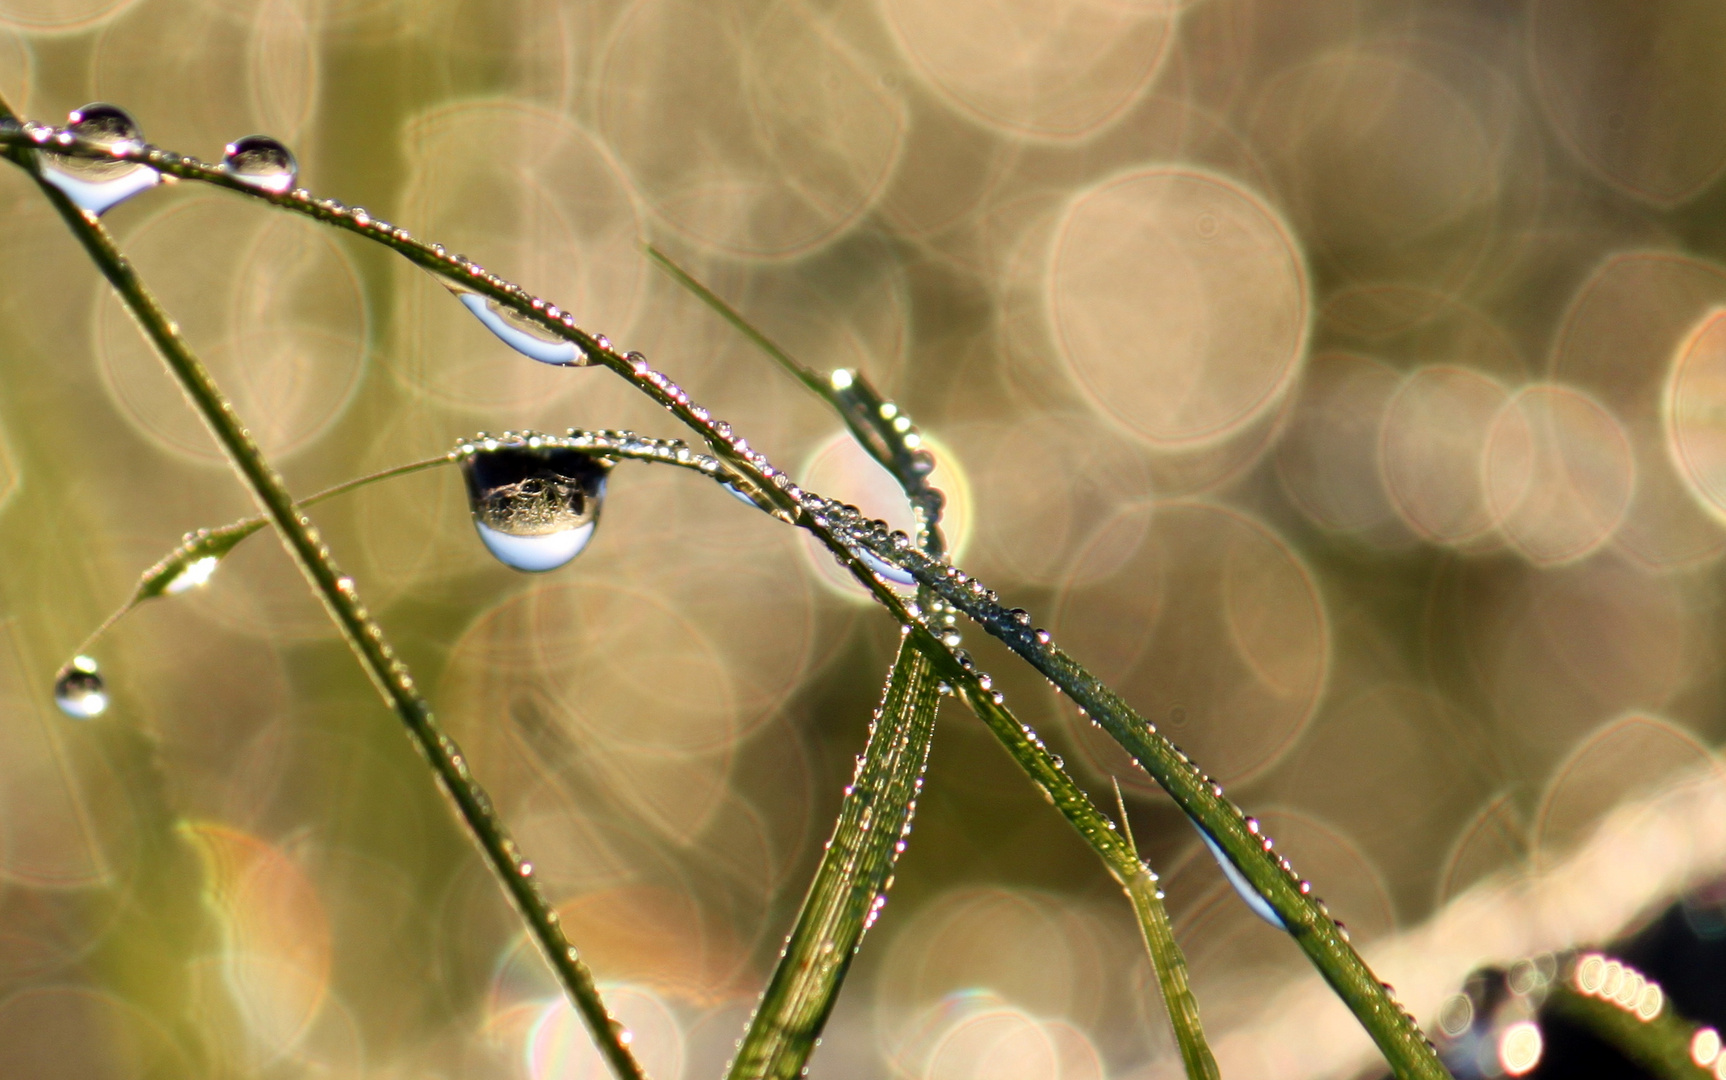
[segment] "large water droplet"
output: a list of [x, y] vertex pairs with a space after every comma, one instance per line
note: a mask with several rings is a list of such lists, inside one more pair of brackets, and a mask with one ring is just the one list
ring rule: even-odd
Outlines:
[[591, 361], [579, 346], [554, 334], [543, 326], [496, 300], [471, 291], [451, 286], [452, 290], [463, 305], [503, 342], [533, 360], [556, 366], [587, 366]]
[[504, 444], [492, 449], [479, 448], [461, 460], [477, 531], [489, 550], [503, 563], [521, 571], [544, 572], [566, 564], [586, 547], [597, 523], [609, 465], [591, 456], [571, 449]]
[[285, 193], [295, 186], [297, 179], [297, 160], [290, 150], [281, 142], [267, 135], [249, 135], [226, 145], [221, 166], [236, 180], [249, 186], [277, 194]]
[[917, 580], [909, 571], [885, 561], [863, 547], [857, 547], [856, 552], [860, 559], [876, 574], [887, 581], [902, 585], [913, 586], [918, 584]]
[[1241, 898], [1254, 913], [1278, 930], [1287, 930], [1286, 923], [1266, 899], [1257, 892], [1220, 846], [1204, 828], [1194, 821], [1194, 825], [1230, 884]]
[[57, 676], [54, 689], [57, 706], [68, 716], [75, 719], [89, 719], [104, 713], [108, 704], [108, 697], [95, 659], [81, 655], [74, 658]]
[[[42, 178], [60, 189], [76, 204], [90, 214], [100, 215], [113, 206], [158, 183], [161, 176], [154, 170], [134, 162], [54, 154], [49, 153], [44, 163]], [[143, 146], [141, 131], [133, 118], [120, 107], [98, 102], [89, 104], [69, 114], [68, 129], [79, 137], [114, 151], [134, 150]]]

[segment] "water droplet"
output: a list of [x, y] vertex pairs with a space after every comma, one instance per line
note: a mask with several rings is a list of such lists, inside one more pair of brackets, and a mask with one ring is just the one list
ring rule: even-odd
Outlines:
[[1195, 820], [1193, 824], [1234, 890], [1254, 913], [1277, 929], [1286, 930], [1288, 926], [1267, 900], [1257, 892], [1220, 846], [1203, 827]]
[[57, 676], [54, 690], [56, 703], [63, 713], [74, 719], [89, 719], [104, 713], [108, 704], [108, 696], [96, 662], [93, 658], [81, 655], [74, 658]]
[[494, 448], [481, 448], [461, 461], [476, 527], [487, 548], [504, 564], [526, 572], [545, 572], [568, 563], [586, 547], [597, 523], [609, 466], [594, 457], [569, 449], [500, 443]]
[[586, 366], [591, 362], [584, 351], [572, 341], [566, 340], [512, 308], [478, 293], [446, 283], [461, 303], [504, 343], [533, 360], [556, 366]]
[[[89, 214], [98, 215], [160, 181], [160, 173], [138, 163], [112, 159], [49, 154], [42, 170], [42, 178], [56, 187]], [[139, 126], [128, 113], [116, 106], [98, 102], [89, 104], [70, 114], [68, 130], [81, 138], [112, 151], [122, 152], [142, 148], [143, 142]]]
[[298, 166], [296, 158], [284, 144], [269, 135], [254, 134], [243, 137], [225, 146], [221, 167], [236, 180], [246, 185], [277, 194], [285, 193], [295, 186]]
[[874, 572], [883, 579], [900, 585], [913, 586], [917, 584], [916, 578], [908, 571], [889, 563], [863, 548], [859, 547], [856, 552], [861, 560]]
[[1048, 630], [1039, 628], [1034, 631], [1034, 637], [1038, 644], [1047, 646], [1052, 640], [1052, 636]]

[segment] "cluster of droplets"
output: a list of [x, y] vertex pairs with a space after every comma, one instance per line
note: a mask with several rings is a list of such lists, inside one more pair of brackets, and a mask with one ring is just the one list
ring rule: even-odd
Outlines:
[[1506, 1076], [1521, 1076], [1535, 1069], [1544, 1053], [1544, 1040], [1536, 1018], [1558, 974], [1558, 959], [1548, 953], [1516, 962], [1507, 969], [1490, 967], [1471, 973], [1460, 991], [1446, 999], [1439, 1008], [1435, 1047], [1449, 1071], [1460, 1080], [1486, 1080]]

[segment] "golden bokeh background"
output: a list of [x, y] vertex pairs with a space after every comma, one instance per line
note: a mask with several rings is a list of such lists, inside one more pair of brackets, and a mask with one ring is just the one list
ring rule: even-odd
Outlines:
[[[1726, 9], [1703, 1], [1171, 0], [0, 0], [0, 88], [27, 117], [53, 122], [92, 99], [130, 109], [152, 143], [209, 160], [257, 130], [294, 147], [303, 184], [470, 256], [652, 360], [803, 482], [893, 519], [907, 511], [831, 414], [644, 258], [659, 244], [811, 367], [858, 367], [912, 414], [938, 450], [960, 560], [1131, 700], [1258, 816], [1423, 1021], [1474, 965], [1617, 935], [1726, 867], [1716, 744], [1726, 735], [1719, 631], [1726, 503]], [[6, 170], [0, 197], [0, 1076], [35, 1078], [239, 1077], [548, 1080], [602, 1075], [584, 1034], [417, 760], [280, 549], [264, 536], [241, 546], [204, 588], [141, 608], [95, 646], [114, 704], [88, 723], [54, 710], [52, 673], [184, 531], [246, 515], [250, 502], [129, 319], [25, 176]], [[803, 894], [898, 636], [802, 539], [686, 473], [622, 464], [590, 550], [543, 578], [500, 567], [476, 540], [453, 469], [414, 474], [320, 505], [313, 515], [493, 793], [658, 1080], [719, 1076]], [[823, 1078], [1079, 1080], [1176, 1076], [1179, 1066], [1129, 910], [1105, 873], [967, 713], [945, 709], [909, 852], [812, 1067]], [[178, 183], [115, 208], [106, 220], [297, 493], [441, 451], [474, 430], [616, 426], [675, 436], [662, 413], [602, 371], [537, 366], [505, 348], [428, 276], [379, 248], [219, 192]], [[1121, 781], [1143, 851], [1159, 872], [1226, 1075], [1313, 1077], [1372, 1071], [1371, 1048], [1285, 939], [1252, 918], [1149, 778], [1002, 649], [972, 631], [966, 645], [1098, 797]]]

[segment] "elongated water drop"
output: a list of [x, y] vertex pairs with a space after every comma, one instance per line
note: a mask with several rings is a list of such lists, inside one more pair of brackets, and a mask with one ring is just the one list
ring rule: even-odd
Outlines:
[[284, 193], [294, 188], [297, 180], [297, 160], [290, 150], [281, 142], [267, 135], [249, 135], [234, 141], [226, 146], [221, 167], [236, 180], [249, 186], [277, 194]]
[[483, 443], [462, 458], [461, 465], [468, 488], [476, 529], [490, 552], [507, 566], [527, 572], [545, 572], [568, 563], [587, 546], [596, 527], [610, 465], [576, 450], [505, 443], [489, 450]]
[[[128, 161], [55, 154], [49, 153], [44, 164], [41, 178], [57, 187], [86, 212], [97, 215], [159, 182], [160, 174], [146, 166]], [[111, 151], [122, 152], [142, 148], [143, 142], [141, 132], [133, 117], [117, 106], [99, 102], [86, 105], [70, 114], [68, 128], [74, 134]]]
[[556, 366], [588, 366], [591, 362], [585, 352], [573, 342], [564, 339], [513, 309], [495, 300], [444, 281], [461, 303], [504, 343], [533, 360]]
[[860, 559], [873, 571], [884, 580], [901, 585], [914, 586], [918, 583], [916, 579], [909, 571], [883, 560], [865, 548], [859, 547], [855, 549]]
[[74, 719], [89, 719], [104, 713], [108, 704], [108, 697], [96, 661], [88, 656], [81, 655], [74, 658], [57, 676], [54, 690], [56, 703], [63, 713]]
[[1259, 894], [1211, 835], [1194, 820], [1194, 825], [1230, 884], [1241, 898], [1254, 913], [1278, 930], [1287, 930], [1286, 923], [1265, 898]]

